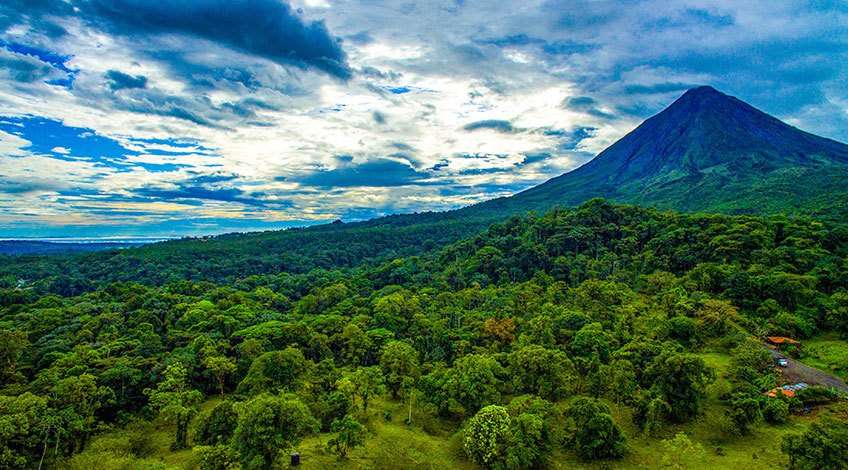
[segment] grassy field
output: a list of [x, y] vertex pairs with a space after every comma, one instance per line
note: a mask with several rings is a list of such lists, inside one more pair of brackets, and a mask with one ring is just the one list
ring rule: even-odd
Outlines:
[[[723, 375], [730, 363], [729, 357], [723, 353], [712, 352], [700, 354], [717, 372], [717, 385], [711, 387], [704, 415], [692, 423], [668, 427], [661, 436], [651, 437], [639, 431], [632, 422], [631, 411], [628, 407], [610, 403], [616, 421], [628, 438], [628, 453], [622, 460], [591, 463], [581, 462], [572, 452], [559, 450], [553, 453], [550, 463], [551, 469], [599, 469], [700, 468], [746, 470], [784, 468], [788, 461], [780, 451], [780, 442], [784, 434], [803, 431], [810, 422], [827, 413], [848, 413], [844, 404], [820, 409], [809, 415], [793, 416], [787, 424], [779, 426], [759, 424], [749, 436], [728, 437], [722, 426], [724, 408], [717, 398]], [[303, 469], [410, 469], [476, 468], [465, 458], [461, 445], [461, 438], [454, 423], [432, 419], [422, 427], [419, 422], [410, 426], [403, 423], [404, 409], [400, 403], [380, 399], [371, 404], [366, 422], [370, 435], [365, 446], [352, 451], [348, 459], [341, 461], [325, 449], [329, 434], [308, 437], [296, 448], [301, 454]], [[146, 459], [129, 461], [117, 459], [112, 463], [102, 455], [97, 455], [91, 449], [101, 449], [120, 436], [121, 431], [106, 434], [95, 440], [88, 451], [75, 458], [76, 465], [67, 467], [71, 469], [94, 468], [105, 470], [157, 468], [178, 469], [197, 469], [197, 461], [191, 450], [170, 451], [174, 431], [172, 427], [156, 420], [150, 430], [152, 453]], [[683, 451], [671, 451], [663, 440], [672, 438], [678, 433], [685, 433], [694, 445]], [[210, 409], [218, 400], [209, 400], [203, 404], [204, 409]], [[388, 421], [383, 416], [389, 410], [394, 418]], [[281, 468], [289, 467], [286, 459]]]
[[802, 360], [809, 365], [834, 374], [838, 376], [844, 380], [848, 380], [848, 341], [841, 339], [835, 334], [827, 334], [804, 341], [803, 345]]

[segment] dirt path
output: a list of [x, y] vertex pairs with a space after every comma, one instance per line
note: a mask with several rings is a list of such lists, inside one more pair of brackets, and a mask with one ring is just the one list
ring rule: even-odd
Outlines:
[[780, 358], [785, 358], [788, 362], [788, 367], [781, 368], [783, 380], [787, 383], [792, 383], [805, 382], [811, 385], [821, 385], [829, 387], [833, 387], [843, 392], [848, 393], [848, 384], [836, 376], [806, 365], [795, 359], [786, 356], [778, 351], [768, 348], [769, 351], [775, 359]]

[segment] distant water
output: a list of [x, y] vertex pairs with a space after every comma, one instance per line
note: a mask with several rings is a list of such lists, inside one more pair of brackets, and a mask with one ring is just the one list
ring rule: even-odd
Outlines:
[[175, 237], [53, 237], [51, 238], [0, 238], [0, 241], [14, 241], [37, 242], [41, 242], [61, 244], [105, 244], [103, 243], [124, 245], [133, 244], [144, 244], [165, 241], [177, 238]]

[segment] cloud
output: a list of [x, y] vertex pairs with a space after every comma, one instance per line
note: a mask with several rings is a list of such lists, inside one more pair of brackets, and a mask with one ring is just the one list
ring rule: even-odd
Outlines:
[[189, 2], [152, 2], [145, 0], [90, 0], [79, 3], [89, 20], [114, 33], [142, 36], [152, 33], [185, 34], [202, 38], [242, 52], [264, 58], [283, 65], [317, 69], [344, 80], [349, 79], [352, 73], [339, 40], [330, 34], [322, 21], [306, 21], [299, 16], [284, 2], [273, 0], [234, 1], [228, 0], [200, 0]]
[[554, 137], [559, 141], [557, 148], [561, 151], [568, 151], [577, 150], [582, 142], [593, 137], [597, 129], [593, 127], [578, 126], [572, 130], [568, 131], [560, 129], [549, 129], [544, 131], [544, 134], [548, 136]]
[[14, 53], [4, 49], [0, 49], [0, 71], [15, 81], [28, 83], [53, 78], [59, 78], [63, 75], [49, 64], [43, 62], [33, 57]]
[[21, 195], [21, 194], [56, 191], [66, 186], [55, 181], [36, 178], [25, 179], [21, 178], [14, 178], [6, 177], [0, 174], [0, 193], [15, 195]]
[[662, 94], [684, 92], [689, 89], [699, 86], [700, 84], [669, 82], [646, 85], [629, 85], [624, 87], [624, 92], [628, 94]]
[[511, 122], [506, 120], [498, 120], [490, 119], [488, 120], [483, 120], [469, 123], [463, 126], [463, 129], [467, 131], [474, 131], [484, 129], [489, 129], [504, 133], [511, 133], [516, 131]]
[[563, 106], [567, 109], [588, 114], [592, 116], [606, 120], [615, 119], [615, 115], [602, 110], [598, 107], [599, 103], [594, 98], [587, 96], [572, 96], [563, 101]]
[[7, 71], [13, 79], [22, 82], [28, 82], [43, 81], [48, 84], [71, 88], [76, 77], [78, 71], [67, 68], [66, 63], [72, 58], [64, 56], [42, 48], [27, 45], [16, 42], [8, 42], [0, 39], [1, 50], [0, 51], [0, 63]]
[[408, 164], [388, 159], [374, 159], [359, 163], [352, 162], [348, 156], [339, 160], [339, 166], [329, 170], [321, 170], [313, 172], [299, 179], [300, 184], [306, 186], [314, 186], [323, 188], [344, 187], [389, 187], [411, 185], [426, 184], [425, 179], [429, 177], [428, 173], [421, 172], [415, 169]]
[[[841, 2], [689, 1], [545, 0], [525, 3], [503, 16], [504, 3], [444, 0], [398, 4], [381, 0], [258, 0], [175, 2], [132, 0], [5, 0], [0, 7], [0, 102], [0, 155], [0, 173], [18, 188], [43, 188], [0, 197], [0, 235], [83, 225], [88, 233], [185, 231], [192, 233], [366, 217], [399, 212], [448, 209], [521, 190], [576, 167], [671, 102], [690, 84], [709, 84], [811, 132], [848, 141], [848, 50], [847, 11]], [[50, 192], [37, 177], [48, 175], [69, 186]]]
[[169, 200], [204, 200], [241, 203], [248, 205], [263, 205], [263, 201], [247, 197], [244, 191], [234, 187], [224, 188], [213, 188], [196, 185], [178, 185], [172, 188], [154, 187], [144, 187], [133, 190], [133, 194], [144, 197], [149, 198]]
[[545, 152], [539, 152], [535, 153], [529, 153], [525, 155], [520, 165], [526, 165], [544, 161], [550, 158], [552, 154]]
[[144, 89], [147, 85], [147, 77], [141, 75], [135, 76], [129, 75], [116, 70], [110, 70], [106, 72], [105, 77], [109, 82], [110, 89], [114, 91], [125, 89]]

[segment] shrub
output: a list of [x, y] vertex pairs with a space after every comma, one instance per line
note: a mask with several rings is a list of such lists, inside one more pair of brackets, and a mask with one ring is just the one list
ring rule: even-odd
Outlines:
[[198, 446], [194, 448], [194, 452], [198, 455], [199, 461], [199, 470], [236, 470], [240, 468], [238, 461], [238, 455], [231, 447], [222, 445], [217, 445], [213, 446]]
[[736, 434], [741, 435], [745, 435], [749, 433], [751, 425], [755, 423], [761, 416], [759, 399], [748, 395], [741, 394], [737, 394], [731, 399], [727, 414], [733, 422], [736, 428]]
[[782, 424], [787, 421], [789, 414], [789, 404], [787, 401], [780, 399], [770, 399], [765, 402], [762, 411], [763, 417], [766, 422], [773, 424]]
[[614, 458], [620, 458], [625, 452], [625, 438], [611, 416], [609, 407], [599, 400], [587, 397], [580, 397], [571, 404], [566, 413], [574, 433], [573, 446], [579, 457], [586, 460], [592, 460]]
[[503, 464], [506, 458], [506, 450], [511, 420], [505, 407], [495, 405], [491, 405], [483, 408], [473, 417], [469, 421], [465, 434], [464, 447], [468, 456], [472, 461], [485, 468], [491, 468]]
[[367, 433], [365, 427], [357, 421], [352, 416], [345, 416], [344, 418], [335, 420], [332, 424], [331, 431], [337, 434], [327, 442], [327, 448], [341, 459], [345, 459], [349, 451], [356, 447], [364, 446]]
[[224, 444], [228, 442], [234, 433], [237, 423], [238, 417], [232, 403], [228, 401], [219, 402], [211, 411], [201, 414], [198, 418], [195, 427], [195, 442], [206, 445], [211, 445]]
[[806, 406], [815, 406], [829, 403], [835, 400], [840, 396], [837, 389], [820, 386], [811, 386], [800, 390], [796, 393], [796, 397]]
[[825, 417], [821, 422], [812, 423], [805, 433], [786, 435], [782, 442], [781, 449], [789, 458], [789, 468], [794, 470], [835, 469], [846, 469], [848, 460], [848, 423]]

